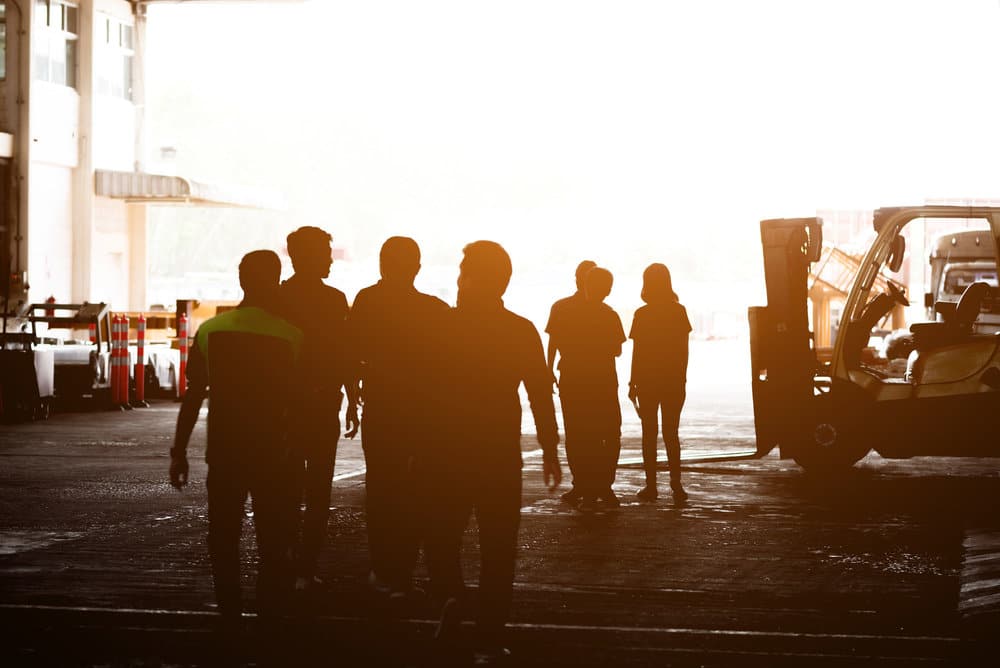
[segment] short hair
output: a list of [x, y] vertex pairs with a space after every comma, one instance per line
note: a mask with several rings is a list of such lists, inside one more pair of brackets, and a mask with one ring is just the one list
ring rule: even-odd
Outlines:
[[643, 272], [643, 285], [641, 293], [642, 300], [648, 304], [666, 303], [680, 301], [673, 289], [671, 275], [669, 269], [663, 263], [652, 263]]
[[321, 228], [313, 226], [303, 226], [287, 235], [286, 241], [288, 253], [294, 265], [298, 259], [308, 256], [310, 252], [332, 243], [332, 236]]
[[481, 240], [466, 245], [463, 250], [464, 257], [462, 263], [462, 270], [487, 292], [502, 296], [508, 286], [512, 273], [512, 265], [509, 255], [501, 245], [493, 241]]
[[419, 270], [421, 256], [419, 247], [416, 241], [412, 238], [400, 236], [393, 236], [386, 240], [380, 249], [380, 266], [383, 277], [389, 276], [410, 279], [416, 276]]
[[245, 294], [258, 294], [275, 289], [279, 283], [281, 270], [281, 262], [279, 256], [271, 250], [255, 250], [244, 255], [239, 265], [239, 282]]
[[586, 274], [585, 281], [585, 288], [588, 298], [602, 300], [609, 295], [613, 284], [613, 275], [609, 270], [599, 267], [594, 267]]
[[584, 290], [585, 284], [585, 279], [588, 273], [597, 266], [596, 262], [589, 260], [585, 260], [580, 262], [576, 269], [575, 274], [576, 285], [579, 290]]

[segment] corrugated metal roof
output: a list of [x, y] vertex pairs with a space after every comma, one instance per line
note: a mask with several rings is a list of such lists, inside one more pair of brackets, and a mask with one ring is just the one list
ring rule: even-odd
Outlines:
[[95, 191], [97, 195], [137, 203], [181, 204], [225, 206], [270, 209], [281, 209], [285, 206], [280, 197], [259, 188], [204, 183], [178, 176], [155, 174], [144, 172], [129, 172], [97, 169], [95, 173]]

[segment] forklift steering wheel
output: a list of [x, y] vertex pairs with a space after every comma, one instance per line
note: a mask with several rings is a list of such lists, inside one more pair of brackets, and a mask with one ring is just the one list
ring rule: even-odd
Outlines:
[[904, 307], [908, 307], [910, 304], [904, 293], [897, 285], [890, 281], [888, 283], [888, 296], [895, 302]]

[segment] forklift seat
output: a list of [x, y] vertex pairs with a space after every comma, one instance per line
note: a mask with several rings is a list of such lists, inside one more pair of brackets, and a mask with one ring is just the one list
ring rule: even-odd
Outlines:
[[980, 312], [981, 306], [990, 292], [990, 286], [984, 282], [975, 282], [967, 286], [960, 298], [954, 312], [942, 322], [915, 323], [909, 328], [914, 337], [915, 350], [920, 351], [957, 343], [972, 334], [973, 326]]
[[[909, 327], [914, 336], [914, 351], [909, 355], [906, 376], [914, 385], [936, 382], [942, 382], [946, 379], [957, 379], [986, 363], [995, 348], [997, 336], [974, 335], [973, 328], [983, 303], [990, 292], [990, 286], [983, 282], [975, 282], [966, 287], [953, 312], [942, 322], [915, 323]], [[988, 355], [984, 361], [980, 359], [984, 354]]]

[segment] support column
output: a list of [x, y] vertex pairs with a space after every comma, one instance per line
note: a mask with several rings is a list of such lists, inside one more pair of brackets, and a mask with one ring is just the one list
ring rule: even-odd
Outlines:
[[81, 2], [78, 11], [79, 24], [77, 82], [76, 88], [79, 95], [78, 147], [78, 162], [74, 175], [72, 214], [73, 254], [72, 285], [72, 298], [74, 302], [94, 301], [93, 288], [93, 266], [94, 212], [95, 198], [93, 153], [94, 81], [95, 10], [92, 2]]
[[128, 269], [129, 275], [129, 310], [134, 311], [142, 311], [147, 310], [148, 306], [147, 284], [148, 280], [147, 245], [147, 204], [131, 204], [127, 206], [129, 247], [128, 251], [129, 265]]

